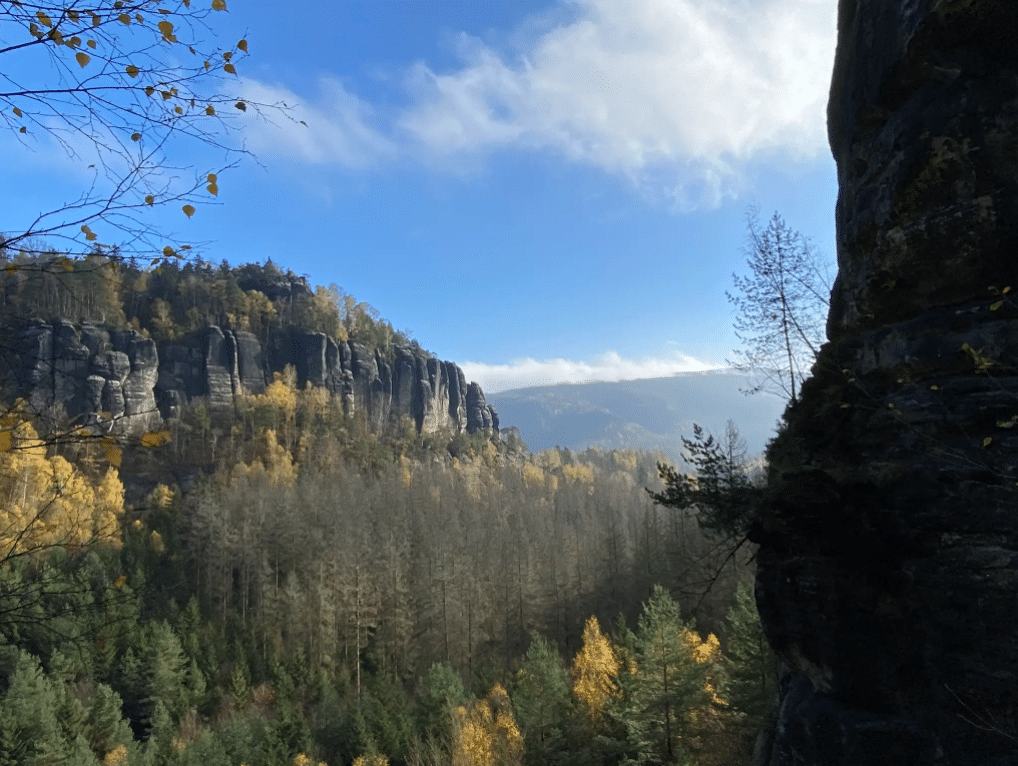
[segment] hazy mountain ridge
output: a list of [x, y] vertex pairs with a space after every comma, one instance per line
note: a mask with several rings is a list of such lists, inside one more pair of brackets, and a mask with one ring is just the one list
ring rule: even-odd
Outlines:
[[538, 386], [486, 394], [486, 400], [499, 411], [501, 422], [515, 427], [533, 452], [558, 446], [581, 450], [593, 446], [609, 449], [629, 449], [662, 450], [678, 461], [682, 449], [681, 436], [691, 437], [694, 422], [716, 434], [722, 434], [728, 420], [732, 419], [745, 439], [751, 455], [761, 453], [774, 432], [785, 406], [785, 401], [768, 394], [745, 395], [739, 390], [749, 388], [749, 376], [722, 370], [678, 374], [667, 378]]

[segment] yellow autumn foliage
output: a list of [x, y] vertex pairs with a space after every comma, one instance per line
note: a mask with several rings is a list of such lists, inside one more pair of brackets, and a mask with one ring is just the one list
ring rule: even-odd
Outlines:
[[389, 761], [385, 756], [379, 755], [373, 755], [371, 756], [361, 756], [355, 759], [352, 766], [389, 766]]
[[120, 745], [105, 755], [102, 762], [103, 766], [128, 766], [128, 754], [126, 746]]
[[543, 486], [544, 482], [544, 471], [538, 466], [531, 463], [527, 463], [523, 465], [522, 475], [523, 481], [528, 488], [539, 487]]
[[452, 766], [515, 766], [521, 762], [524, 750], [524, 742], [513, 715], [508, 695], [503, 687], [496, 683], [489, 692], [485, 699], [477, 702], [469, 708], [461, 707], [456, 710], [457, 733], [452, 758]]
[[599, 718], [610, 699], [617, 696], [619, 692], [616, 682], [620, 665], [620, 661], [610, 643], [601, 631], [596, 617], [591, 616], [586, 623], [583, 634], [583, 646], [575, 657], [572, 670], [573, 680], [573, 692], [580, 701], [591, 721]]
[[100, 541], [118, 548], [121, 544], [120, 521], [123, 511], [123, 487], [115, 467], [110, 467], [96, 483], [61, 456], [47, 457], [45, 446], [28, 422], [8, 423], [6, 430], [12, 449], [0, 453], [0, 555], [27, 551], [54, 545], [79, 546]]
[[594, 481], [595, 471], [592, 465], [585, 463], [572, 464], [562, 465], [562, 471], [563, 475], [569, 482], [576, 482], [587, 485], [592, 485]]

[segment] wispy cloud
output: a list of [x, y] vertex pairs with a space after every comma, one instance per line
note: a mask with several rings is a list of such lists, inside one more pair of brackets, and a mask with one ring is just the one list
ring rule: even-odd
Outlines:
[[349, 91], [340, 80], [333, 77], [321, 77], [318, 82], [318, 92], [308, 98], [302, 98], [286, 87], [264, 83], [250, 78], [246, 79], [241, 90], [249, 101], [267, 104], [286, 104], [290, 110], [282, 117], [276, 117], [271, 121], [252, 121], [245, 126], [244, 134], [250, 148], [259, 156], [280, 156], [311, 164], [333, 164], [356, 169], [371, 166], [401, 153], [398, 146], [375, 124], [377, 120], [372, 105]]
[[680, 373], [715, 369], [718, 365], [713, 365], [680, 353], [659, 357], [647, 357], [639, 359], [627, 359], [610, 350], [593, 362], [572, 360], [561, 358], [542, 360], [530, 358], [516, 359], [508, 364], [496, 365], [474, 362], [467, 362], [459, 364], [468, 380], [478, 382], [484, 391], [492, 393], [521, 387], [596, 381], [612, 381], [667, 377]]
[[541, 31], [517, 36], [517, 51], [505, 52], [462, 32], [455, 41], [460, 66], [440, 72], [426, 62], [414, 62], [403, 75], [410, 102], [383, 115], [335, 78], [322, 78], [316, 93], [299, 98], [287, 89], [250, 81], [254, 98], [303, 104], [293, 114], [311, 125], [282, 124], [283, 134], [269, 128], [257, 129], [251, 142], [260, 155], [280, 153], [308, 163], [331, 163], [357, 168], [397, 157], [460, 169], [465, 159], [508, 150], [544, 151], [624, 177], [638, 189], [677, 208], [713, 207], [741, 191], [748, 162], [770, 158], [807, 160], [826, 155], [825, 109], [836, 39], [836, 0], [559, 0], [571, 17]]

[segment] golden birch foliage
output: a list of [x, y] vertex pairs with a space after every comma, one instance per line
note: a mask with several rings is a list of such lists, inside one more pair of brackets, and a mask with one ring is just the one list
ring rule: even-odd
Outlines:
[[586, 463], [576, 463], [574, 464], [567, 464], [562, 466], [562, 472], [565, 479], [570, 483], [576, 483], [586, 487], [588, 493], [592, 492], [595, 474], [594, 466]]
[[355, 759], [352, 766], [389, 766], [389, 761], [384, 755], [374, 755], [372, 756], [361, 756]]
[[609, 641], [601, 631], [596, 617], [591, 616], [586, 623], [583, 634], [583, 646], [575, 657], [572, 670], [573, 679], [573, 692], [580, 701], [591, 720], [596, 720], [603, 712], [609, 700], [617, 696], [619, 692], [616, 682], [620, 665], [619, 660]]
[[274, 485], [293, 485], [297, 478], [298, 470], [289, 451], [278, 442], [275, 430], [267, 429], [260, 437], [258, 447], [261, 456], [250, 463], [237, 463], [231, 471], [231, 483], [237, 483], [244, 480], [255, 481], [263, 479]]
[[[716, 667], [721, 663], [722, 657], [719, 640], [712, 632], [706, 639], [701, 640], [697, 633], [688, 629], [683, 629], [681, 636], [682, 640], [689, 648], [696, 663], [701, 664], [710, 664]], [[713, 673], [709, 673], [704, 683], [704, 689], [709, 695], [713, 702], [720, 705], [727, 705], [726, 701], [717, 694], [717, 688]]]
[[523, 467], [522, 475], [524, 482], [528, 488], [541, 487], [544, 483], [544, 471], [538, 466], [531, 463], [526, 463]]
[[103, 766], [128, 766], [128, 754], [126, 746], [120, 745], [105, 755], [102, 762]]
[[116, 469], [111, 466], [95, 486], [87, 477], [61, 456], [47, 458], [45, 448], [30, 424], [23, 422], [9, 428], [12, 450], [0, 454], [0, 550], [3, 555], [54, 545], [80, 546], [95, 542], [103, 542], [117, 547], [121, 545], [120, 520], [123, 510], [123, 488]]
[[524, 741], [513, 716], [508, 695], [500, 684], [495, 684], [486, 697], [469, 708], [459, 707], [456, 712], [458, 726], [452, 760], [452, 766], [515, 766], [521, 762], [524, 750]]

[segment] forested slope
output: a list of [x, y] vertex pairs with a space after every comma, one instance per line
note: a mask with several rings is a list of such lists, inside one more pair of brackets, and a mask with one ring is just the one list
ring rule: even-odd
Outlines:
[[[239, 392], [225, 409], [200, 396], [180, 402], [177, 414], [140, 438], [119, 438], [10, 399], [0, 426], [3, 565], [0, 569], [0, 763], [135, 764], [285, 764], [732, 763], [746, 758], [774, 695], [771, 669], [748, 590], [748, 551], [698, 523], [702, 508], [657, 506], [645, 490], [662, 491], [655, 454], [556, 450], [533, 454], [484, 430], [421, 429], [408, 417], [381, 431], [349, 411], [340, 393], [301, 381], [296, 369], [284, 366], [259, 393]], [[186, 266], [152, 271], [98, 258], [68, 263], [13, 260], [3, 276], [7, 316], [63, 316], [172, 342], [209, 324], [270, 337], [293, 326], [371, 345], [382, 356], [413, 345], [363, 305], [270, 267]]]

